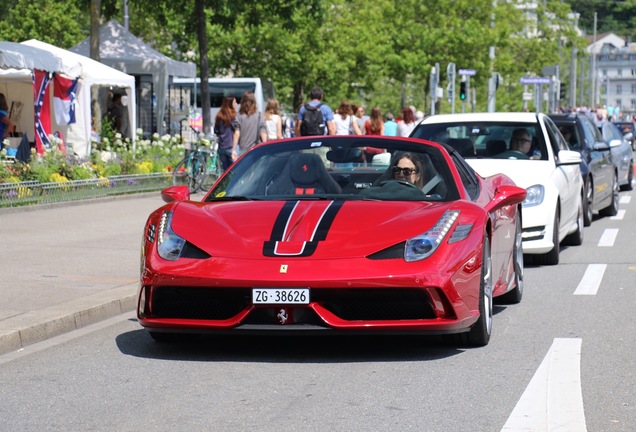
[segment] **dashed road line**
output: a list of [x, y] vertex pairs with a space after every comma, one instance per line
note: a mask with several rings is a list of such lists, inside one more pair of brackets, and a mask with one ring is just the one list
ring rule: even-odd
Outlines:
[[617, 236], [619, 229], [609, 228], [605, 229], [598, 243], [598, 247], [611, 247], [613, 246]]
[[607, 267], [607, 264], [589, 264], [583, 277], [579, 284], [574, 292], [574, 295], [596, 295], [600, 286], [604, 273]]
[[625, 215], [626, 211], [625, 209], [619, 209], [616, 215], [611, 217], [610, 216], [610, 220], [623, 220]]
[[631, 200], [631, 195], [624, 195], [619, 198], [619, 204], [629, 204]]
[[501, 432], [556, 431], [568, 431], [587, 432], [586, 426], [583, 403], [580, 373], [580, 364], [582, 340], [578, 338], [556, 338], [514, 409], [503, 428]]

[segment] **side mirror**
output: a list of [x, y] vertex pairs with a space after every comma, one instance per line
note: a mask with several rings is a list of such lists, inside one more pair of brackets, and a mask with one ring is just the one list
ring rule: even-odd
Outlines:
[[508, 185], [501, 185], [496, 188], [494, 196], [486, 206], [486, 210], [490, 212], [506, 206], [522, 203], [526, 198], [527, 193], [525, 189], [516, 186]]
[[598, 141], [594, 143], [593, 148], [594, 151], [609, 151], [611, 146], [611, 145], [604, 141]]
[[579, 165], [582, 161], [580, 152], [570, 150], [559, 150], [558, 155], [557, 166], [570, 165]]
[[634, 138], [634, 134], [632, 132], [628, 132], [623, 136], [624, 140], [628, 141], [632, 141]]
[[622, 140], [616, 139], [609, 141], [609, 146], [610, 148], [614, 148], [618, 147], [622, 145]]
[[190, 200], [190, 193], [187, 185], [181, 185], [179, 186], [174, 186], [166, 188], [161, 191], [161, 197], [164, 202], [169, 203], [175, 201], [185, 201]]

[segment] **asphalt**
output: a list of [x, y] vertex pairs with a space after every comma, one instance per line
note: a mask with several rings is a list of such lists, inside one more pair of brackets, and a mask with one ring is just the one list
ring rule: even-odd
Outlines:
[[[17, 208], [0, 209], [0, 354], [4, 354], [127, 312], [134, 311], [139, 275], [140, 246], [144, 223], [151, 212], [163, 204], [158, 192], [93, 200]], [[202, 198], [195, 195], [194, 200]]]

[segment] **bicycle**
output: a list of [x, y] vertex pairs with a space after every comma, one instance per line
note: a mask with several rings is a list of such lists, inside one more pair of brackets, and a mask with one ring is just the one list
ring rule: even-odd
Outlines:
[[209, 148], [199, 142], [192, 142], [190, 151], [176, 166], [173, 173], [173, 185], [187, 185], [190, 193], [195, 193], [199, 190], [206, 191], [212, 186], [220, 176], [223, 171], [221, 162], [216, 149], [216, 142], [211, 142]]

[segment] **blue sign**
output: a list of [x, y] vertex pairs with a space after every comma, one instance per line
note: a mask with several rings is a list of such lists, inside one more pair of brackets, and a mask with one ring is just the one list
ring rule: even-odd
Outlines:
[[523, 84], [550, 84], [551, 80], [549, 77], [523, 77], [521, 78], [520, 79], [520, 83]]
[[473, 69], [459, 69], [458, 74], [461, 75], [472, 76], [476, 75], [476, 71]]

